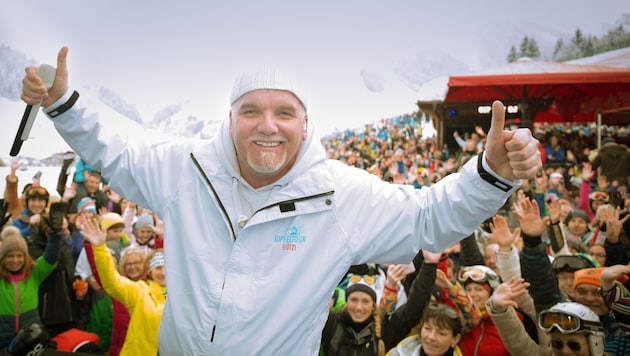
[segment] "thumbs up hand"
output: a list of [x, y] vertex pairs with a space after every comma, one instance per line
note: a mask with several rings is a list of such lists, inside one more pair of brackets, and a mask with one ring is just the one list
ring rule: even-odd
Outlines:
[[516, 130], [504, 130], [505, 118], [505, 106], [499, 101], [494, 101], [492, 105], [492, 120], [490, 129], [487, 136], [485, 158], [488, 164], [493, 171], [502, 177], [509, 180], [534, 178], [536, 172], [541, 169], [542, 165], [538, 149], [539, 141], [533, 137], [530, 130], [525, 128], [520, 128]]

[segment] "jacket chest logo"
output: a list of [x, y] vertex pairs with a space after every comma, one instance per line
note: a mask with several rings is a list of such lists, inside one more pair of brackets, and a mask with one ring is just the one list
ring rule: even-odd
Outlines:
[[279, 234], [276, 234], [273, 241], [275, 245], [280, 247], [281, 250], [286, 251], [296, 251], [298, 247], [302, 244], [306, 243], [306, 236], [302, 235], [299, 230], [296, 226], [290, 226]]

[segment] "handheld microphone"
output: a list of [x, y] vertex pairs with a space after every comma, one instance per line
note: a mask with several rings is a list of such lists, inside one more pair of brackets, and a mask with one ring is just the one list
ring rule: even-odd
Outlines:
[[[14, 140], [10, 153], [10, 156], [17, 156], [21, 148], [23, 142], [27, 140], [29, 136], [38, 111], [39, 111], [41, 104], [35, 104], [33, 105], [27, 105]], [[47, 89], [51, 88], [55, 79], [56, 69], [48, 64], [43, 64], [38, 67], [38, 73]]]

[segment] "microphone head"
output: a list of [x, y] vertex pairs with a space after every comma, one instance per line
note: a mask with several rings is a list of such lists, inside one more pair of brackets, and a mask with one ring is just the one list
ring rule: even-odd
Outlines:
[[43, 82], [46, 87], [47, 88], [51, 88], [53, 84], [55, 77], [56, 71], [55, 67], [52, 66], [47, 64], [41, 64], [38, 68], [38, 73]]

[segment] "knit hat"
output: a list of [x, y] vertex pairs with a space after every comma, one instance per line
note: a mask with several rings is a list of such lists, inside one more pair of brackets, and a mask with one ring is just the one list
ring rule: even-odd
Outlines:
[[357, 291], [361, 291], [367, 293], [373, 300], [376, 304], [377, 299], [376, 292], [372, 287], [367, 284], [362, 282], [358, 282], [350, 285], [346, 288], [345, 292], [346, 296], [346, 302], [350, 294]]
[[289, 91], [300, 101], [306, 110], [307, 106], [304, 94], [299, 88], [295, 79], [290, 77], [285, 73], [274, 68], [270, 67], [262, 67], [255, 70], [242, 73], [234, 82], [230, 99], [230, 105], [234, 104], [240, 97], [252, 91], [262, 89], [269, 89]]
[[109, 251], [115, 258], [117, 263], [120, 261], [121, 254], [121, 250], [119, 244], [116, 242], [112, 241], [108, 241], [107, 240], [106, 245]]
[[85, 211], [89, 211], [93, 213], [93, 214], [97, 214], [95, 203], [93, 199], [89, 197], [85, 197], [81, 199], [77, 205], [77, 213], [79, 214]]
[[[574, 272], [574, 280], [573, 287], [574, 291], [579, 285], [585, 284], [589, 284], [597, 287], [601, 287], [601, 282], [600, 278], [602, 271], [607, 267], [601, 267], [597, 268], [588, 268], [579, 270]], [[618, 279], [619, 282], [624, 283], [629, 279], [628, 276], [625, 275]]]
[[565, 220], [565, 224], [568, 224], [571, 220], [575, 218], [579, 218], [583, 219], [586, 223], [590, 223], [590, 219], [586, 213], [586, 212], [580, 209], [572, 209], [567, 216]]
[[140, 229], [155, 225], [154, 224], [153, 218], [150, 214], [146, 213], [143, 213], [142, 215], [137, 218], [133, 225], [134, 233], [136, 229]]
[[9, 226], [4, 228], [1, 234], [2, 238], [2, 243], [0, 246], [0, 260], [2, 260], [8, 253], [16, 250], [22, 252], [25, 256], [28, 255], [28, 249], [26, 241], [21, 235], [18, 228], [11, 226]]
[[601, 143], [602, 145], [609, 144], [616, 144], [615, 140], [611, 137], [606, 137], [602, 139]]
[[146, 270], [149, 271], [156, 267], [165, 265], [165, 260], [164, 253], [160, 251], [156, 251], [152, 256], [149, 262], [149, 268]]
[[578, 285], [584, 284], [588, 284], [593, 285], [597, 287], [601, 287], [600, 276], [603, 268], [588, 268], [584, 269], [578, 270], [574, 272], [574, 278], [573, 289], [575, 290]]
[[101, 218], [99, 223], [101, 230], [105, 231], [105, 232], [112, 228], [121, 226], [124, 227], [124, 221], [122, 217], [118, 214], [113, 212], [109, 212], [111, 213], [104, 214]]

